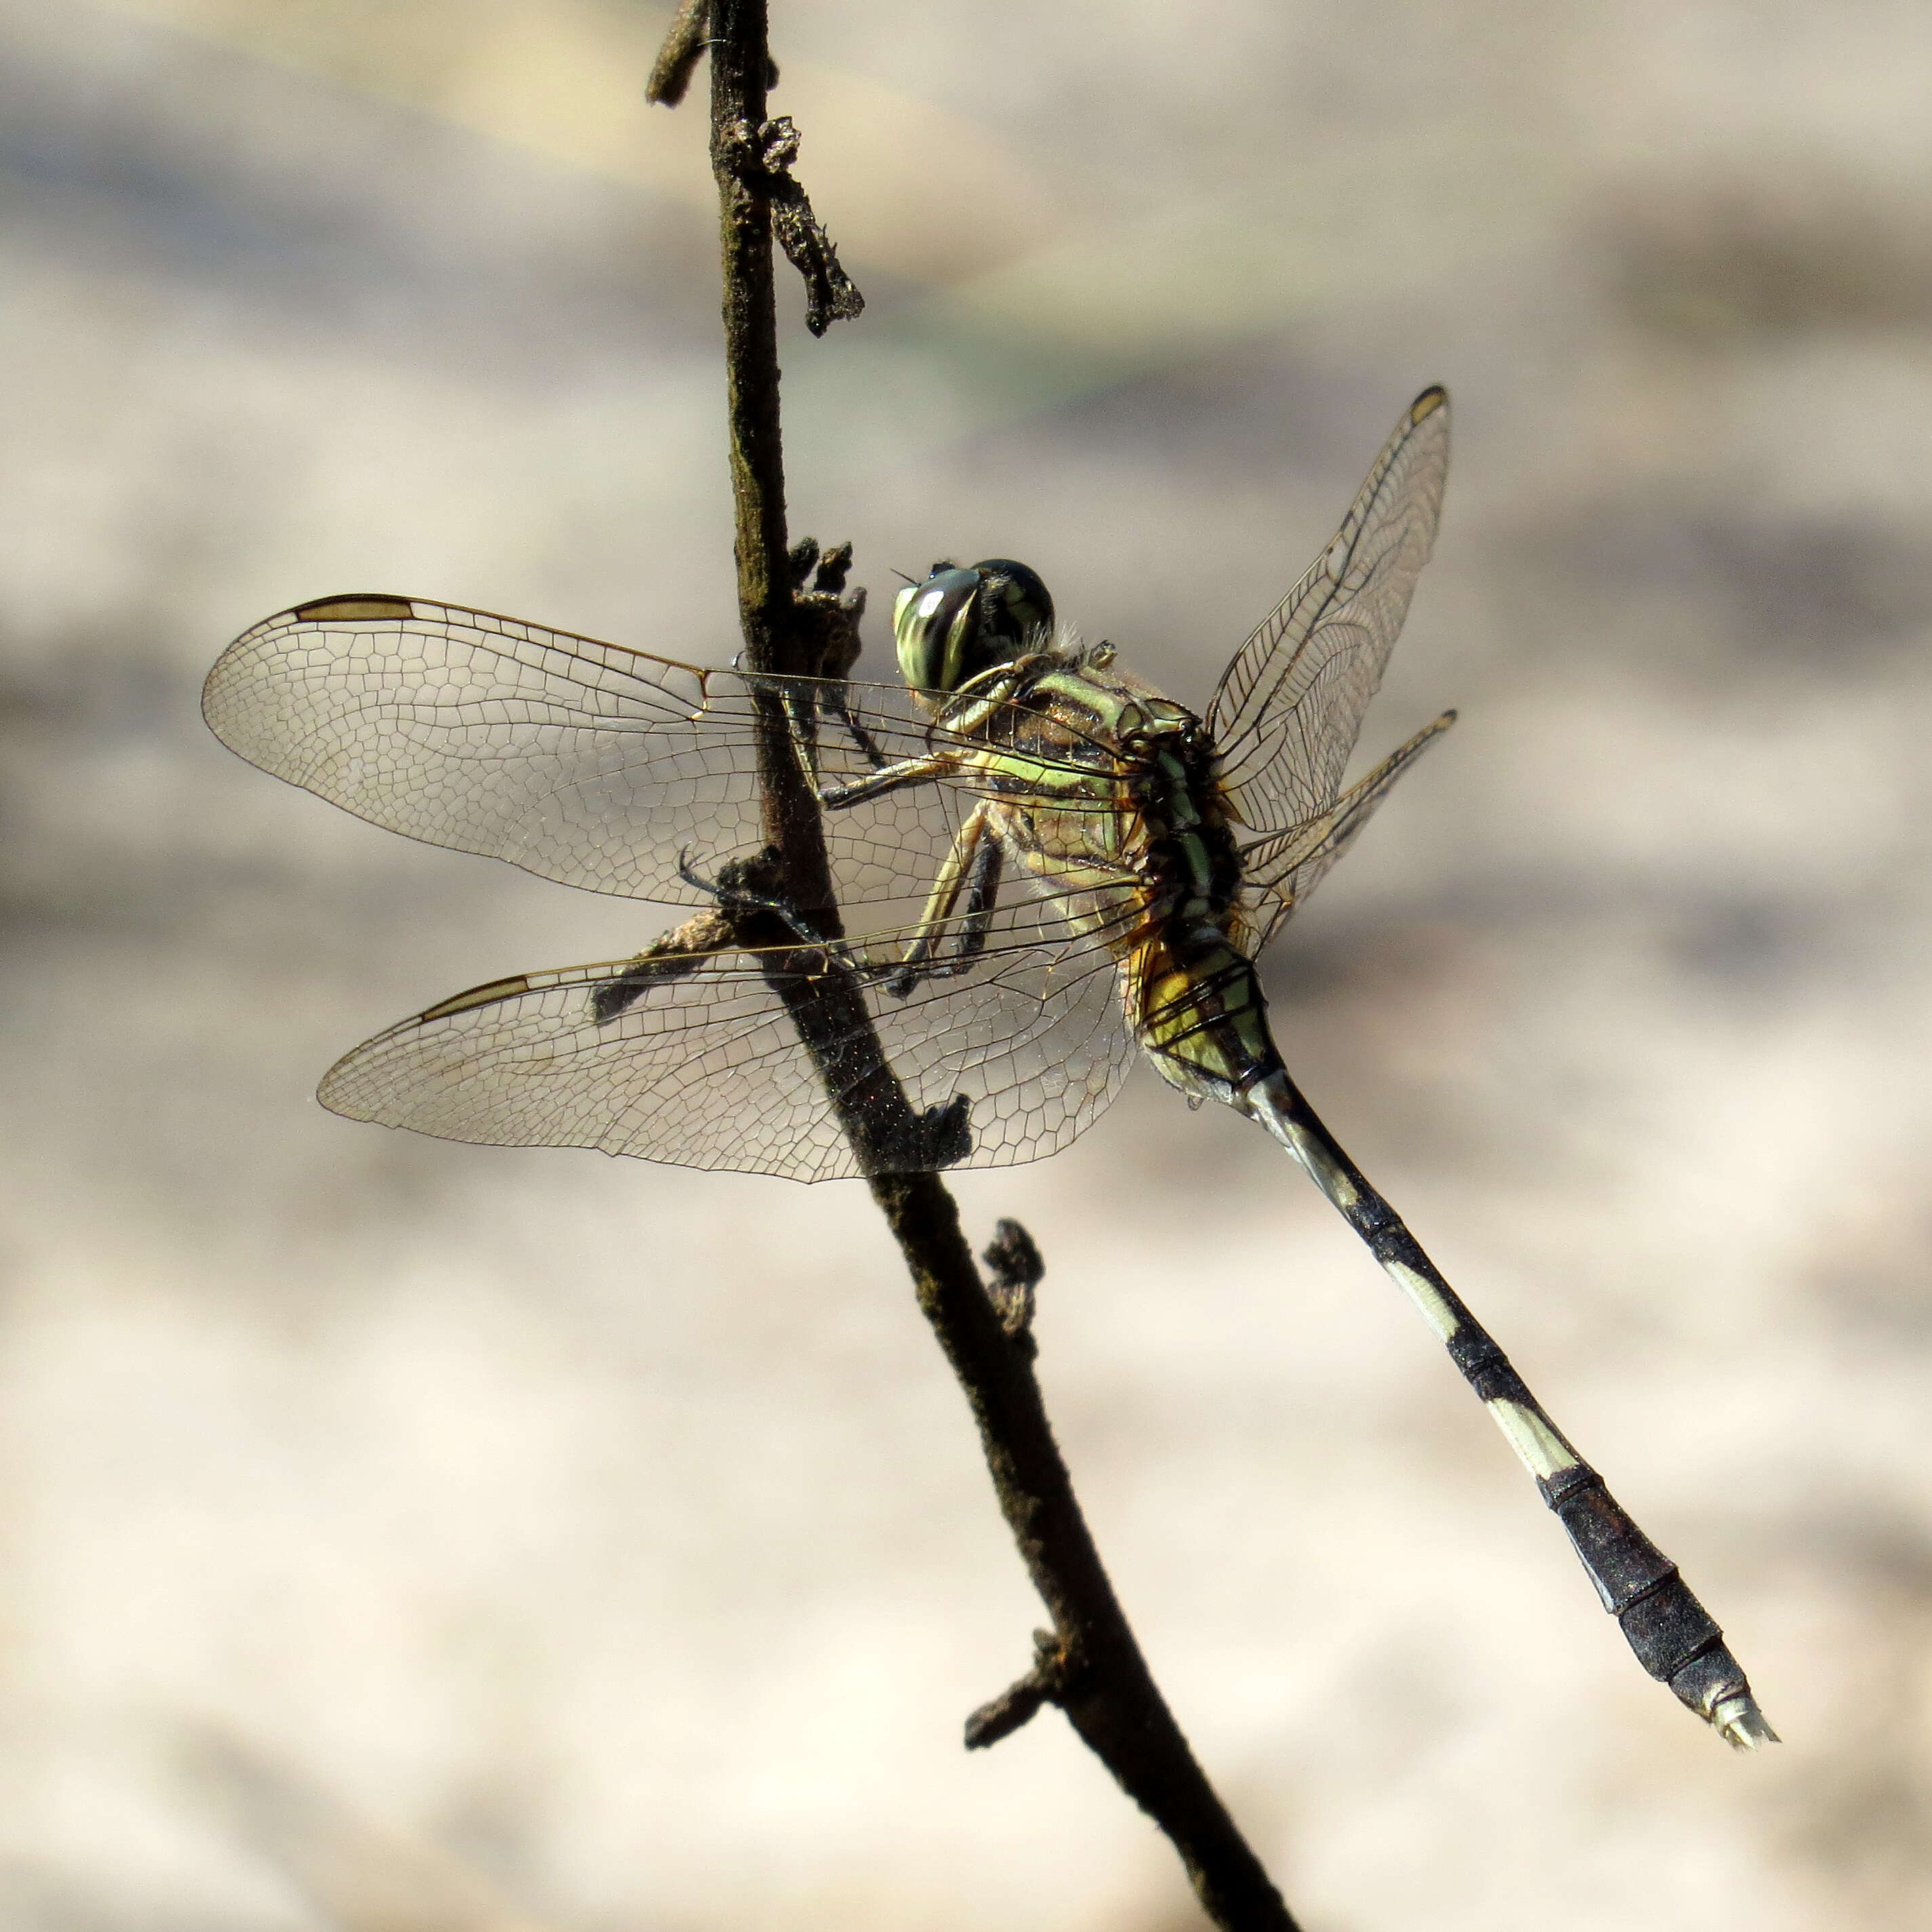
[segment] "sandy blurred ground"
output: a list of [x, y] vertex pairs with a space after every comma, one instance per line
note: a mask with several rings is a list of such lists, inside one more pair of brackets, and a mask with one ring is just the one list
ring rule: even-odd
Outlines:
[[[1260, 1136], [1137, 1078], [1083, 1142], [1048, 1165], [960, 1184], [974, 1228], [1015, 1212], [1043, 1246], [1042, 1372], [1103, 1546], [1197, 1748], [1314, 1932], [1932, 1925], [1932, 34], [1922, 8], [782, 4], [804, 174], [873, 308], [813, 345], [790, 325], [793, 526], [892, 567], [1017, 550], [1064, 611], [1201, 703], [1221, 662], [1324, 539], [1396, 411], [1424, 381], [1453, 387], [1459, 442], [1444, 537], [1366, 740], [1392, 743], [1445, 703], [1464, 719], [1297, 925], [1274, 964], [1280, 1028], [1301, 1080], [1725, 1624], [1788, 1742], [1738, 1761], [1640, 1675], [1488, 1422], [1341, 1226]], [[721, 660], [733, 650], [708, 189], [691, 116], [638, 100], [661, 16], [615, 0], [0, 0], [0, 713], [8, 994], [0, 1302], [0, 1922], [26, 1932], [1178, 1928], [1196, 1921], [1166, 1850], [1052, 1718], [968, 1759], [963, 1715], [1024, 1667], [1036, 1618], [961, 1406], [862, 1195], [356, 1129], [309, 1097], [346, 1046], [454, 988], [521, 968], [633, 950], [664, 922], [479, 861], [406, 845], [243, 766], [196, 715], [200, 675], [226, 638], [268, 610], [353, 587], [445, 597]]]

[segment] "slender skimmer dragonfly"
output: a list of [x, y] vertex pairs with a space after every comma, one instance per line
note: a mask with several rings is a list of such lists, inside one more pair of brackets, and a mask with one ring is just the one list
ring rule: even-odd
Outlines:
[[[1271, 1040], [1253, 960], [1454, 714], [1436, 720], [1346, 790], [1341, 777], [1434, 541], [1449, 452], [1447, 396], [1430, 388], [1404, 412], [1332, 542], [1232, 658], [1204, 716], [1186, 710], [1059, 626], [1038, 576], [1008, 560], [939, 566], [896, 601], [900, 686], [709, 670], [476, 611], [385, 595], [333, 597], [272, 616], [230, 645], [207, 680], [204, 713], [224, 742], [260, 767], [392, 830], [596, 891], [704, 909], [634, 958], [514, 976], [451, 998], [358, 1046], [324, 1077], [320, 1099], [346, 1116], [480, 1144], [588, 1146], [674, 1162], [819, 1180], [868, 1171], [1024, 1162], [1064, 1147], [1103, 1110], [1138, 1054], [1194, 1102], [1216, 1100], [1257, 1122], [1304, 1166], [1430, 1324], [1534, 1478], [1642, 1664], [1736, 1747], [1775, 1741], [1718, 1625], [1582, 1459], [1293, 1083]], [[855, 939], [787, 904], [760, 854], [760, 716], [818, 802], [840, 908], [859, 916]]]

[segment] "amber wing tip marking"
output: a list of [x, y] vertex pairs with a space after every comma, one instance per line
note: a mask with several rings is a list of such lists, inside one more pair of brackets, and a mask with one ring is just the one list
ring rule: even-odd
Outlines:
[[1712, 1722], [1720, 1734], [1735, 1750], [1749, 1752], [1781, 1741], [1752, 1696], [1747, 1694], [1724, 1700], [1712, 1713]]
[[1419, 394], [1412, 405], [1409, 414], [1412, 424], [1418, 424], [1438, 410], [1448, 406], [1448, 396], [1446, 388], [1439, 383], [1429, 386]]
[[365, 620], [408, 620], [415, 614], [411, 601], [383, 593], [352, 593], [322, 598], [295, 608], [292, 614], [301, 622], [320, 622]]
[[449, 998], [428, 1008], [406, 1024], [420, 1025], [520, 996], [531, 989], [528, 975], [518, 975], [486, 983]]

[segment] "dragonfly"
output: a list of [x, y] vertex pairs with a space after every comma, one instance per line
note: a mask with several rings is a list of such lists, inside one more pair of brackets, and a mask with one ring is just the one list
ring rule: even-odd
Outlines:
[[[1189, 711], [1060, 623], [1038, 574], [1011, 559], [937, 566], [896, 599], [896, 682], [704, 668], [470, 609], [390, 595], [340, 595], [284, 610], [236, 639], [208, 676], [203, 713], [224, 742], [258, 766], [390, 830], [602, 893], [697, 908], [682, 925], [629, 958], [506, 976], [448, 998], [357, 1046], [323, 1077], [319, 1098], [348, 1118], [478, 1144], [574, 1147], [805, 1180], [1030, 1161], [1063, 1148], [1100, 1114], [1139, 1058], [1196, 1105], [1212, 1100], [1253, 1120], [1304, 1168], [1424, 1318], [1535, 1481], [1641, 1664], [1737, 1748], [1777, 1741], [1718, 1625], [1580, 1453], [1294, 1084], [1271, 1036], [1256, 960], [1455, 714], [1432, 722], [1352, 785], [1342, 778], [1436, 538], [1450, 451], [1448, 396], [1431, 387], [1403, 412], [1331, 542], [1229, 662], [1205, 713]], [[837, 909], [793, 904], [768, 846], [760, 751], [775, 735], [820, 824]]]

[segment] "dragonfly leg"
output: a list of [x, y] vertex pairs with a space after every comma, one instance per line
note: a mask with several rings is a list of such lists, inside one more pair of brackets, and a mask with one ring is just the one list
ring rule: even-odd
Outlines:
[[1493, 1340], [1447, 1282], [1388, 1202], [1370, 1184], [1286, 1073], [1277, 1066], [1248, 1091], [1246, 1110], [1292, 1151], [1426, 1320], [1534, 1479], [1546, 1502], [1562, 1523], [1600, 1596], [1643, 1666], [1738, 1749], [1778, 1742], [1715, 1622], [1682, 1579], [1676, 1566], [1652, 1544], [1563, 1435]]
[[821, 720], [839, 724], [870, 770], [868, 778], [888, 769], [889, 761], [854, 710], [842, 680], [828, 678], [818, 680], [812, 691], [789, 688], [782, 694], [788, 729], [800, 767], [813, 794], [823, 806], [830, 802], [826, 794], [842, 788], [825, 786], [820, 776], [819, 728]]
[[[842, 686], [822, 700], [821, 711], [838, 718], [874, 775], [886, 768], [890, 762], [856, 714]], [[814, 790], [820, 792], [821, 804], [824, 802], [815, 770], [812, 773]]]
[[863, 778], [846, 783], [819, 786], [816, 791], [820, 805], [828, 809], [841, 809], [910, 785], [934, 782], [957, 769], [958, 756], [950, 752], [890, 764]]
[[743, 875], [744, 868], [737, 862], [727, 862], [715, 879], [706, 878], [690, 863], [688, 847], [681, 850], [677, 868], [678, 876], [688, 884], [712, 897], [728, 914], [760, 910], [776, 915], [803, 944], [830, 950], [830, 943], [815, 931], [802, 914], [783, 898], [752, 889]]
[[[916, 932], [897, 969], [886, 981], [887, 989], [897, 998], [905, 998], [921, 977], [949, 976], [965, 970], [984, 950], [1000, 884], [1003, 852], [988, 805], [982, 802], [968, 815], [935, 880]], [[950, 957], [937, 960], [942, 940], [950, 937], [952, 942]], [[963, 890], [964, 909], [955, 916]]]

